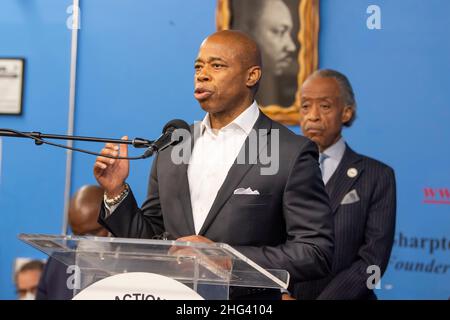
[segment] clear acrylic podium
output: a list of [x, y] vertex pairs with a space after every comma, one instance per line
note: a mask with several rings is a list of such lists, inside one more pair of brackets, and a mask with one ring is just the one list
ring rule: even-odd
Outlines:
[[168, 277], [184, 284], [196, 292], [206, 300], [218, 299], [225, 300], [229, 298], [230, 287], [248, 287], [259, 288], [286, 289], [289, 282], [289, 273], [284, 270], [267, 270], [261, 267], [228, 245], [221, 243], [208, 244], [176, 241], [99, 237], [28, 234], [20, 234], [19, 239], [68, 266], [75, 266], [79, 272], [79, 280], [73, 290], [74, 296], [97, 281], [122, 273], [139, 272], [151, 273]]

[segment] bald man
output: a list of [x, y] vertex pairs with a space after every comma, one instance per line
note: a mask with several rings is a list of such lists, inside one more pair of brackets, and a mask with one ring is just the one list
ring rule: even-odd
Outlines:
[[[130, 188], [126, 183], [129, 171], [129, 161], [98, 157], [94, 167], [95, 178], [105, 190], [106, 199], [100, 214], [100, 222], [116, 237], [151, 238], [166, 232], [171, 238], [186, 241], [210, 243], [215, 242], [227, 243], [264, 268], [289, 270], [292, 281], [320, 278], [328, 274], [332, 257], [333, 245], [332, 221], [327, 197], [317, 160], [318, 150], [314, 143], [303, 137], [296, 135], [283, 126], [269, 119], [260, 111], [254, 99], [261, 76], [261, 55], [255, 42], [244, 33], [230, 30], [214, 33], [203, 41], [195, 61], [194, 96], [206, 114], [202, 122], [192, 128], [192, 139], [183, 143], [184, 147], [194, 145], [188, 163], [177, 164], [173, 160], [178, 149], [170, 147], [159, 153], [153, 162], [148, 197], [141, 208], [137, 204]], [[260, 290], [256, 292], [246, 288], [234, 288], [230, 292], [231, 299], [278, 299], [281, 295], [279, 290]], [[126, 145], [107, 144], [101, 153], [111, 155], [127, 155]], [[251, 157], [252, 150], [258, 150], [256, 159]]]
[[101, 187], [93, 185], [87, 185], [82, 187], [75, 193], [70, 202], [68, 216], [68, 220], [73, 234], [78, 235], [107, 236], [109, 232], [97, 222], [98, 217], [98, 213], [102, 204], [104, 191]]
[[[104, 191], [101, 187], [92, 185], [87, 185], [80, 188], [71, 199], [69, 206], [69, 210], [68, 221], [74, 235], [82, 235], [97, 236], [101, 237], [108, 236], [108, 231], [97, 223], [98, 213], [102, 204]], [[67, 279], [73, 273], [67, 273], [67, 266], [51, 257], [47, 261], [41, 278], [39, 282], [36, 299], [39, 300], [67, 300], [71, 299], [73, 295], [73, 291], [67, 287]]]

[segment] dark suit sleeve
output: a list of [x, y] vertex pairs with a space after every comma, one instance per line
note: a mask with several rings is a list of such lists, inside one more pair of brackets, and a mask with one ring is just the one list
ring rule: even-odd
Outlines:
[[68, 280], [70, 275], [67, 272], [67, 266], [63, 263], [50, 256], [46, 263], [37, 288], [36, 300], [68, 300], [72, 299], [73, 295], [73, 291], [68, 287]]
[[312, 280], [326, 276], [330, 271], [334, 245], [333, 222], [327, 194], [325, 190], [317, 160], [318, 154], [316, 145], [309, 140], [301, 149], [292, 164], [283, 197], [283, 213], [285, 218], [287, 237], [286, 242], [277, 246], [266, 246], [258, 247], [240, 246], [235, 248], [242, 253], [263, 267], [285, 269], [291, 274], [291, 282]]
[[49, 273], [48, 273], [50, 258], [49, 258], [46, 263], [45, 265], [39, 281], [35, 300], [49, 300], [48, 293], [47, 279], [49, 278]]
[[99, 216], [99, 223], [108, 229], [115, 237], [138, 238], [151, 238], [164, 232], [164, 226], [159, 196], [157, 172], [157, 163], [158, 157], [156, 157], [153, 163], [150, 178], [148, 196], [142, 207], [138, 206], [131, 190], [127, 197], [124, 199], [111, 215], [107, 216], [105, 208], [103, 204]]
[[396, 210], [396, 188], [394, 171], [387, 167], [379, 177], [373, 193], [367, 219], [365, 230], [365, 240], [358, 253], [358, 259], [348, 268], [343, 270], [335, 276], [319, 296], [318, 299], [362, 299], [366, 298], [369, 292], [367, 285], [367, 280], [373, 273], [367, 273], [368, 266], [373, 265], [380, 267], [381, 275], [386, 269], [392, 247], [394, 237]]

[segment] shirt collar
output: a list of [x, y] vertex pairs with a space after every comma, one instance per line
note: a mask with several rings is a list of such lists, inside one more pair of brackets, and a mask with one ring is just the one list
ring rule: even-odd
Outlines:
[[[220, 131], [233, 128], [234, 129], [238, 128], [244, 131], [248, 135], [251, 131], [258, 118], [260, 113], [258, 104], [254, 100], [254, 102], [229, 124], [219, 130]], [[207, 130], [213, 132], [210, 124], [209, 113], [207, 113], [201, 123], [201, 134]]]
[[344, 154], [346, 146], [345, 141], [343, 137], [341, 137], [337, 142], [332, 145], [322, 152], [324, 154], [328, 157], [340, 162]]

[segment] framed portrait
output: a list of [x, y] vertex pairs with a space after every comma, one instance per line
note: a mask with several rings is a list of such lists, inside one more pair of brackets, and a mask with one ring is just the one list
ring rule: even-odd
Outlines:
[[263, 62], [262, 74], [256, 99], [262, 111], [274, 120], [287, 125], [297, 125], [299, 120], [300, 90], [303, 81], [318, 68], [319, 0], [217, 0], [216, 23], [217, 30], [235, 29], [244, 31], [252, 37], [258, 44], [261, 50]]
[[22, 112], [23, 98], [24, 68], [25, 60], [22, 58], [0, 58], [0, 114], [9, 115], [20, 115]]

